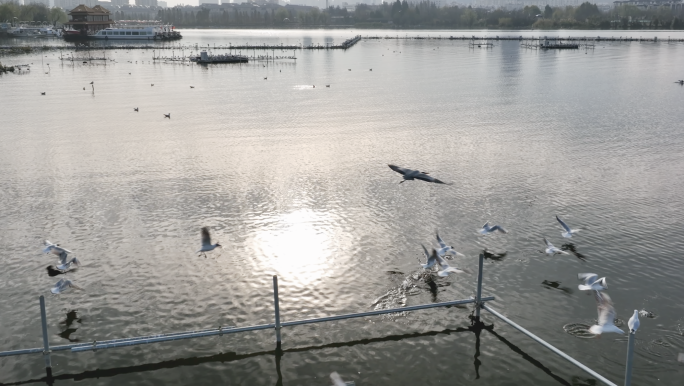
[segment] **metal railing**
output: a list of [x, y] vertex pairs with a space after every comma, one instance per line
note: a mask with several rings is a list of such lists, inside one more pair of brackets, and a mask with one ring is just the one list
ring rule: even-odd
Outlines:
[[[39, 297], [43, 344], [42, 348], [23, 349], [0, 352], [0, 357], [24, 355], [39, 353], [43, 354], [48, 379], [52, 377], [51, 353], [59, 351], [70, 351], [74, 353], [171, 341], [230, 334], [269, 329], [274, 329], [276, 336], [276, 350], [280, 352], [282, 345], [281, 329], [285, 327], [380, 315], [475, 303], [474, 317], [476, 322], [480, 323], [480, 310], [484, 309], [499, 319], [515, 328], [535, 341], [605, 384], [611, 386], [618, 386], [601, 375], [520, 326], [484, 303], [495, 300], [495, 297], [482, 297], [483, 269], [484, 257], [482, 253], [479, 257], [477, 288], [475, 298], [371, 311], [285, 322], [281, 322], [280, 313], [277, 275], [273, 277], [274, 311], [275, 323], [242, 327], [228, 326], [203, 330], [161, 334], [66, 345], [50, 346], [48, 336], [47, 321], [44, 295]], [[624, 385], [630, 386], [635, 334], [630, 330], [629, 335]]]

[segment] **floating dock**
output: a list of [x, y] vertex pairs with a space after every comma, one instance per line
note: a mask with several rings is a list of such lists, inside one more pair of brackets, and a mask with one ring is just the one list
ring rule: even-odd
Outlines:
[[246, 63], [249, 61], [247, 56], [227, 54], [221, 55], [208, 55], [207, 51], [202, 51], [199, 56], [190, 58], [190, 61], [200, 64], [228, 63]]

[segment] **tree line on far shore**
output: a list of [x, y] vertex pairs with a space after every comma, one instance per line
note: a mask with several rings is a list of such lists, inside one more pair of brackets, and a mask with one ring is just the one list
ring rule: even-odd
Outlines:
[[670, 29], [684, 30], [684, 11], [661, 7], [644, 9], [631, 5], [622, 5], [603, 13], [597, 5], [586, 2], [578, 6], [554, 7], [547, 5], [542, 9], [534, 5], [514, 10], [498, 9], [494, 10], [461, 6], [449, 6], [439, 7], [433, 2], [409, 3], [405, 0], [374, 6], [358, 3], [352, 13], [345, 8], [331, 7], [322, 11], [316, 8], [306, 11], [299, 11], [285, 7], [266, 9], [212, 9], [201, 7], [176, 7], [159, 10], [157, 20], [183, 27], [295, 27], [353, 26], [357, 28], [403, 28], [494, 29]]
[[[652, 29], [684, 30], [684, 9], [674, 10], [664, 6], [645, 9], [631, 5], [620, 5], [602, 13], [596, 4], [585, 2], [578, 6], [554, 7], [547, 5], [542, 9], [534, 5], [514, 10], [498, 9], [494, 10], [461, 6], [449, 6], [439, 7], [433, 2], [409, 3], [405, 0], [396, 0], [379, 6], [357, 4], [351, 13], [347, 8], [333, 7], [322, 10], [312, 7], [299, 8], [274, 6], [268, 7], [237, 7], [213, 9], [201, 6], [181, 6], [138, 13], [133, 11], [113, 10], [112, 17], [116, 20], [145, 20], [154, 19], [180, 27], [233, 28], [247, 27], [252, 28], [286, 28], [352, 26], [358, 28], [378, 28], [499, 29]], [[68, 21], [67, 14], [59, 7], [49, 8], [42, 4], [20, 5], [10, 1], [0, 5], [0, 21], [27, 21], [46, 22], [54, 25]]]
[[64, 23], [68, 21], [68, 16], [61, 8], [57, 7], [50, 8], [43, 4], [32, 3], [27, 5], [20, 5], [14, 2], [9, 2], [7, 3], [0, 4], [0, 22], [43, 22], [55, 25], [58, 23]]

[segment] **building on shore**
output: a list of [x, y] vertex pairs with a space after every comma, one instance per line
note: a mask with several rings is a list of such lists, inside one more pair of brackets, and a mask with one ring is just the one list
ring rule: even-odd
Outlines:
[[115, 23], [110, 17], [110, 12], [99, 4], [92, 8], [86, 6], [82, 4], [69, 11], [70, 21], [64, 24], [77, 32], [78, 30], [81, 35], [86, 35], [90, 33], [94, 33], [98, 31], [109, 27]]

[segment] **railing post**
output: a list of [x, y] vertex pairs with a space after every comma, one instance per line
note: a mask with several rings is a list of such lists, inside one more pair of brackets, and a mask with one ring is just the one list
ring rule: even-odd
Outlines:
[[625, 375], [624, 386], [631, 386], [631, 375], [632, 369], [633, 355], [635, 340], [635, 332], [630, 331], [628, 334], [628, 347], [626, 365]]
[[277, 275], [274, 275], [273, 278], [274, 300], [275, 318], [276, 344], [276, 349], [281, 351], [281, 329], [280, 318], [279, 305], [278, 284], [278, 280]]
[[43, 294], [39, 298], [40, 305], [41, 319], [42, 329], [43, 345], [44, 347], [43, 354], [45, 362], [47, 377], [50, 378], [52, 377], [51, 361], [48, 335], [47, 326], [46, 312], [45, 305], [45, 300]]
[[482, 306], [481, 302], [482, 286], [483, 274], [483, 270], [484, 254], [480, 254], [479, 257], [478, 280], [477, 285], [476, 300], [475, 304], [476, 308], [475, 313], [476, 320], [480, 320], [480, 311]]

